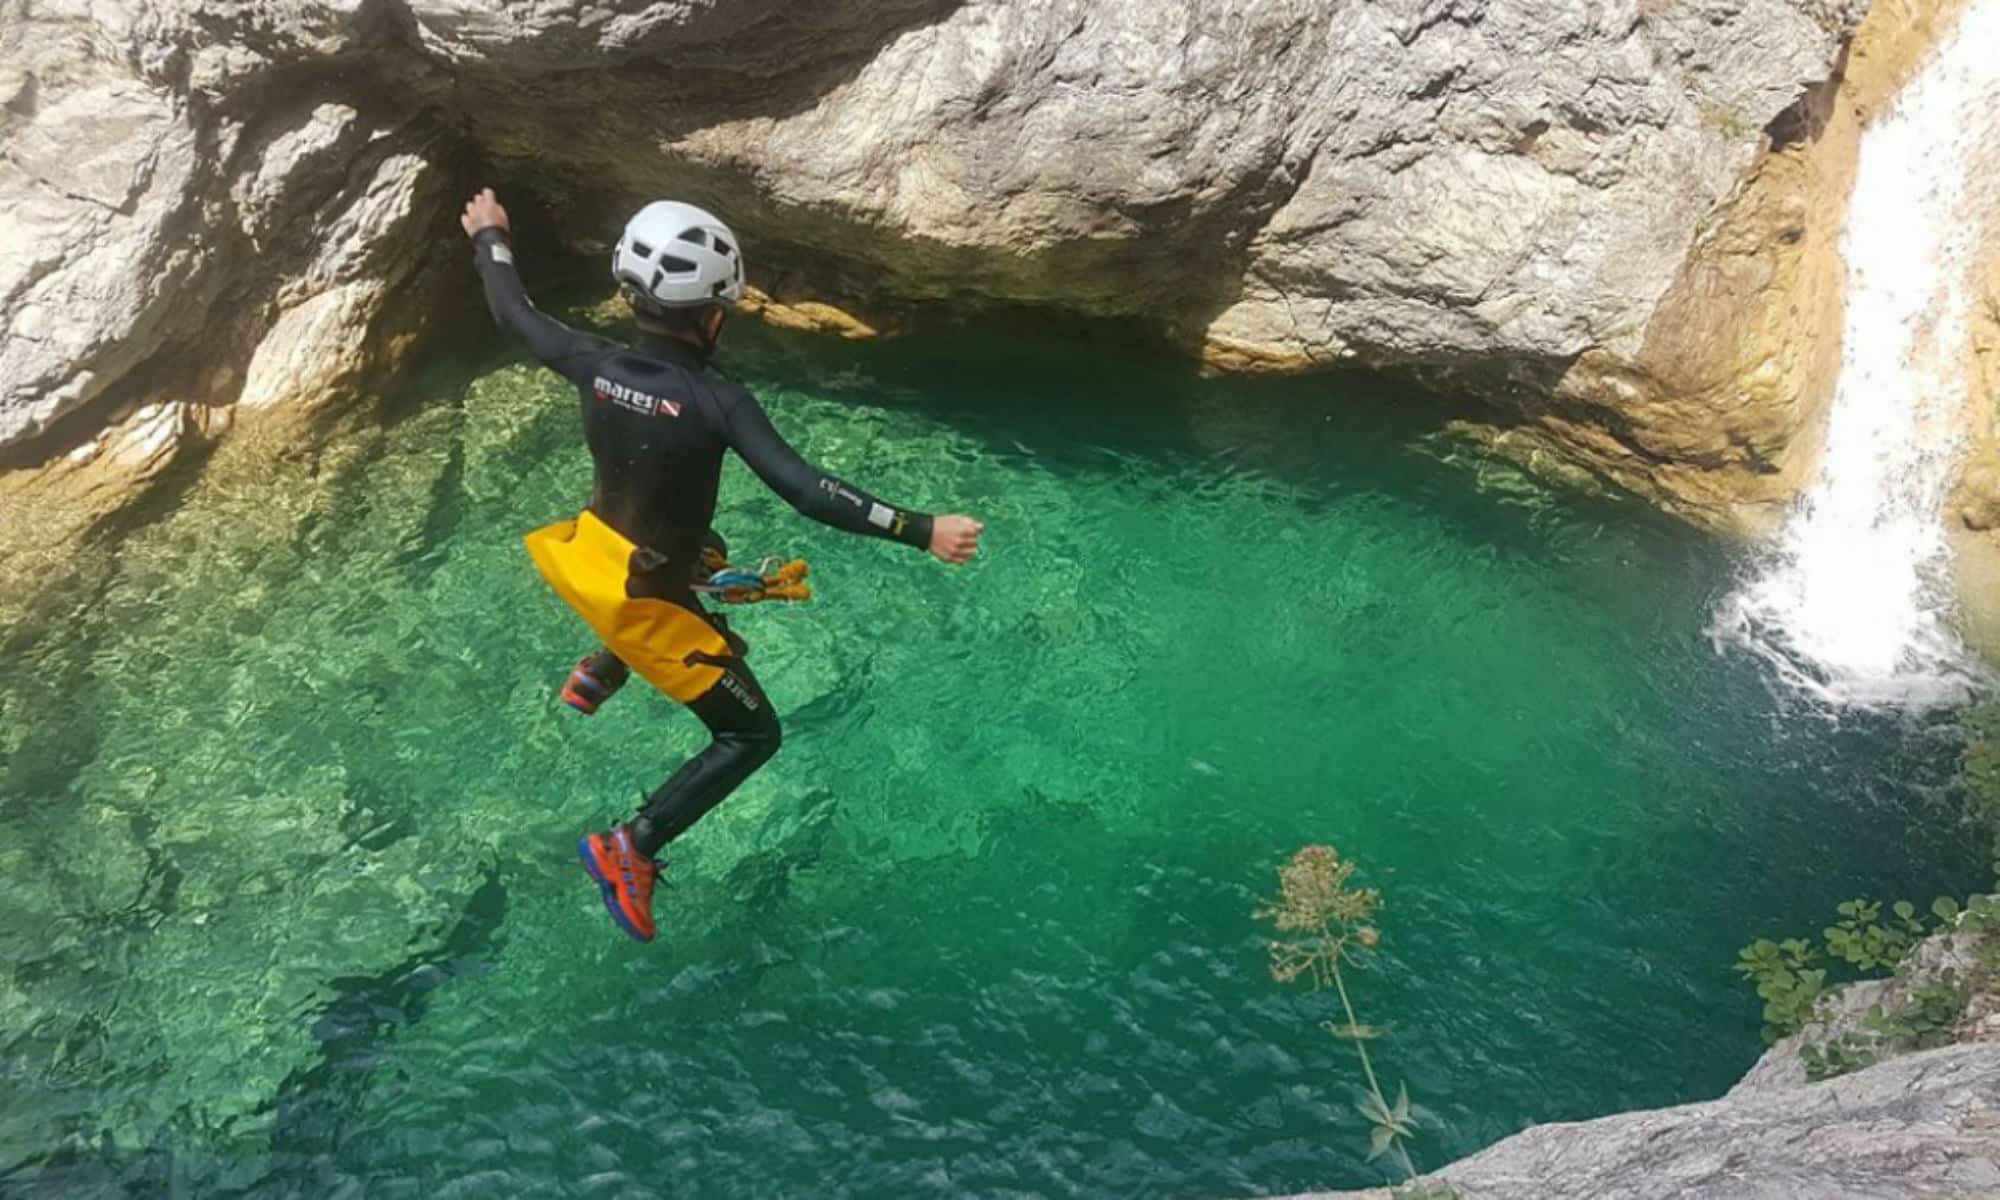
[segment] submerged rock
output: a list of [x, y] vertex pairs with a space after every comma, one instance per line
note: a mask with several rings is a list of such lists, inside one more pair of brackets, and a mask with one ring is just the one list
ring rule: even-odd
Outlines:
[[[413, 1016], [427, 989], [480, 954], [505, 902], [495, 854], [468, 816], [468, 798], [413, 788], [379, 751], [392, 738], [425, 739], [426, 711], [445, 674], [433, 661], [414, 674], [408, 648], [422, 630], [382, 630], [383, 598], [368, 587], [298, 591], [298, 581], [374, 570], [422, 541], [441, 479], [462, 477], [434, 443], [453, 440], [455, 413], [440, 405], [418, 416], [406, 445], [349, 438], [327, 453], [279, 461], [247, 439], [226, 445], [189, 502], [65, 580], [68, 601], [35, 621], [4, 625], [24, 666], [0, 686], [0, 791], [11, 808], [0, 863], [9, 884], [0, 903], [0, 950], [15, 967], [0, 984], [0, 1016], [12, 1065], [0, 1102], [0, 1171], [11, 1184], [53, 1195], [107, 1195], [170, 1166], [178, 1190], [205, 1195], [253, 1184], [288, 1113], [285, 1099], [358, 1042], [362, 1054]], [[359, 520], [341, 479], [364, 470], [374, 483], [373, 504]], [[201, 672], [171, 671], [169, 663], [207, 663]], [[329, 529], [335, 510], [359, 527]], [[427, 762], [454, 753], [426, 742]]]

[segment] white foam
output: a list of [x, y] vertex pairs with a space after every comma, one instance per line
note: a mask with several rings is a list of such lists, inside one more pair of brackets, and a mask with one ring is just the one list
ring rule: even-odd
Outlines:
[[1786, 683], [1818, 699], [1841, 706], [1925, 706], [1962, 700], [1985, 673], [1954, 633], [1944, 506], [1960, 447], [1973, 251], [1999, 200], [1993, 180], [1975, 176], [1975, 145], [2000, 138], [2000, 0], [1976, 0], [1887, 112], [1865, 130], [1842, 245], [1847, 267], [1843, 355], [1820, 477], [1799, 504], [1777, 543], [1719, 609], [1710, 634], [1722, 645], [1748, 650], [1770, 663]]

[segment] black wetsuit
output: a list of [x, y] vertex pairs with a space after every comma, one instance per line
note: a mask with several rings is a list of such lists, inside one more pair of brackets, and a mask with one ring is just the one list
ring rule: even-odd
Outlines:
[[[584, 432], [596, 466], [591, 512], [638, 548], [628, 586], [629, 595], [658, 597], [707, 616], [690, 587], [716, 504], [723, 454], [733, 449], [758, 476], [800, 513], [838, 529], [928, 549], [933, 518], [922, 512], [891, 506], [805, 462], [779, 435], [747, 389], [708, 370], [704, 352], [684, 340], [643, 335], [633, 348], [570, 329], [534, 308], [520, 281], [505, 232], [489, 226], [473, 238], [475, 261], [490, 309], [500, 326], [523, 341], [535, 357], [573, 382], [580, 392]], [[767, 697], [739, 656], [708, 691], [687, 704], [709, 729], [715, 740], [648, 797], [631, 829], [638, 851], [649, 856], [709, 811], [778, 750], [781, 730]]]

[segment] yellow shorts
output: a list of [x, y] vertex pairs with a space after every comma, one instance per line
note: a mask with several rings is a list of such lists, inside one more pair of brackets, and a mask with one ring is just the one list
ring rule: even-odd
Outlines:
[[725, 637], [698, 612], [662, 599], [632, 597], [627, 593], [638, 547], [586, 510], [578, 518], [537, 529], [523, 537], [527, 550], [544, 579], [595, 631], [606, 647], [659, 690], [682, 704], [704, 695], [725, 674], [722, 667], [689, 659], [695, 655], [727, 657], [733, 653]]

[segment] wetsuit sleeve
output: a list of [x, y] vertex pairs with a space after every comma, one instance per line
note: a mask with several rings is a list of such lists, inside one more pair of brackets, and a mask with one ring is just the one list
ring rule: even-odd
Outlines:
[[481, 279], [488, 306], [501, 328], [524, 343], [536, 359], [573, 380], [587, 382], [594, 359], [612, 344], [607, 340], [575, 331], [539, 311], [530, 301], [516, 269], [511, 246], [506, 231], [494, 225], [479, 231], [473, 238], [475, 265]]
[[725, 437], [736, 452], [766, 484], [802, 515], [846, 532], [883, 538], [921, 549], [929, 548], [933, 521], [931, 514], [892, 506], [806, 462], [775, 430], [761, 406], [746, 392], [739, 392], [727, 400], [723, 409]]

